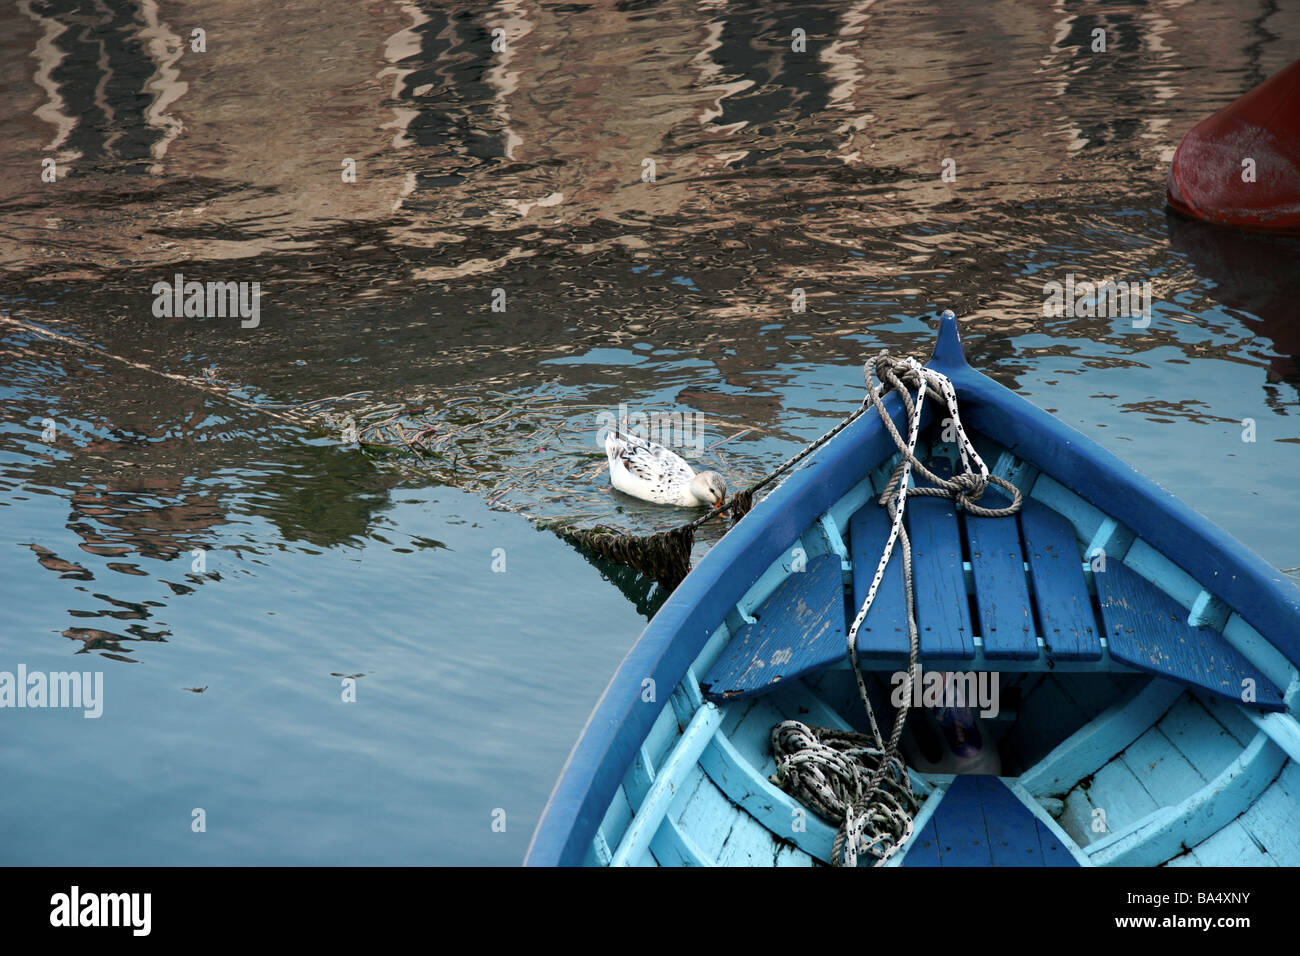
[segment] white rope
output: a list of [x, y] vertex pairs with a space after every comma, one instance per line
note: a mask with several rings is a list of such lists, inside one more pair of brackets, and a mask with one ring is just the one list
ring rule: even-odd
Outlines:
[[[966, 434], [960, 420], [955, 389], [947, 377], [909, 357], [895, 359], [883, 351], [865, 366], [869, 403], [875, 406], [902, 456], [877, 503], [889, 511], [892, 527], [864, 601], [848, 631], [847, 650], [871, 733], [866, 735], [807, 726], [797, 721], [784, 721], [772, 729], [772, 746], [778, 762], [773, 781], [828, 819], [841, 821], [832, 852], [833, 864], [856, 867], [858, 855], [869, 855], [881, 866], [911, 837], [913, 817], [918, 806], [907, 769], [899, 754], [899, 743], [910, 705], [919, 656], [910, 542], [903, 522], [908, 497], [927, 496], [948, 498], [975, 515], [994, 517], [1011, 515], [1020, 509], [1021, 492], [1006, 480], [991, 474]], [[910, 651], [903, 700], [887, 744], [881, 736], [857, 656], [857, 636], [874, 603], [897, 542], [901, 541]], [[947, 480], [934, 474], [915, 457], [927, 395], [944, 404], [949, 413], [964, 471]], [[890, 390], [899, 392], [908, 422], [908, 439], [901, 437], [881, 397]], [[1011, 493], [1012, 503], [1004, 508], [986, 508], [977, 504], [991, 481]], [[932, 483], [934, 487], [911, 487], [913, 470]]]

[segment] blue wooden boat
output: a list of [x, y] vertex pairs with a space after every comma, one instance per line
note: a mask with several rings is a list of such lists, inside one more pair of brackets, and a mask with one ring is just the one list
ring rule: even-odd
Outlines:
[[[1114, 456], [966, 364], [955, 320], [945, 314], [931, 367], [955, 385], [962, 422], [989, 469], [1021, 489], [1024, 504], [1013, 518], [976, 518], [947, 500], [915, 499], [905, 513], [913, 550], [921, 667], [937, 671], [997, 674], [1002, 707], [985, 728], [1001, 759], [997, 774], [909, 773], [920, 804], [911, 834], [887, 866], [1064, 865], [1300, 865], [1300, 727], [1295, 716], [1300, 656], [1300, 589], [1262, 559]], [[830, 861], [835, 828], [772, 783], [771, 729], [785, 719], [861, 731], [865, 719], [844, 643], [889, 529], [877, 499], [899, 453], [875, 411], [862, 415], [809, 458], [716, 545], [662, 606], [607, 687], [555, 787], [527, 854], [527, 865], [815, 865]], [[910, 640], [900, 588], [885, 586], [856, 638], [860, 664], [878, 694], [906, 664]], [[938, 422], [924, 421], [919, 454], [952, 458]], [[903, 430], [903, 406], [893, 394], [885, 404]]]

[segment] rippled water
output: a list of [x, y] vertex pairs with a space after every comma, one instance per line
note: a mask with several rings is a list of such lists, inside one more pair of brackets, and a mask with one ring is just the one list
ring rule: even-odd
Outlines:
[[[645, 621], [635, 602], [530, 517], [616, 522], [646, 532], [682, 517], [611, 493], [595, 441], [600, 412], [628, 408], [698, 413], [705, 425], [703, 461], [742, 486], [815, 436], [859, 400], [862, 358], [882, 347], [928, 354], [938, 309], [962, 315], [971, 361], [1117, 452], [1284, 569], [1300, 566], [1293, 487], [1300, 470], [1300, 246], [1175, 220], [1164, 213], [1164, 169], [1189, 126], [1289, 62], [1300, 48], [1300, 10], [1262, 4], [891, 3], [887, 2], [313, 3], [22, 2], [0, 11], [0, 311], [3, 405], [0, 433], [0, 670], [102, 670], [105, 712], [1, 711], [0, 860], [25, 863], [516, 863], [584, 716]], [[440, 456], [428, 461], [364, 453], [324, 427], [302, 429], [274, 412], [301, 403], [339, 415], [388, 404], [436, 419]], [[1152, 321], [1043, 315], [1044, 282], [1084, 278], [1152, 281]], [[261, 283], [261, 320], [155, 317], [153, 285], [180, 273], [190, 280]], [[58, 180], [43, 183], [41, 159], [54, 159]]]

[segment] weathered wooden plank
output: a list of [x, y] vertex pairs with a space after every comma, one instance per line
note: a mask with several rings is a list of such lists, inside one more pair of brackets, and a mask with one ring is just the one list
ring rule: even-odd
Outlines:
[[985, 820], [991, 857], [993, 866], [1012, 867], [1043, 866], [1044, 862], [1037, 822], [1020, 801], [995, 776], [971, 777], [975, 781]]
[[735, 813], [735, 822], [718, 857], [718, 866], [737, 867], [773, 866], [779, 845], [774, 839], [772, 832], [746, 813]]
[[906, 854], [900, 865], [907, 868], [936, 867], [941, 866], [938, 844], [939, 839], [935, 829], [933, 816], [919, 830], [915, 832], [907, 844]]
[[[1078, 786], [1066, 797], [1066, 809], [1061, 820], [1062, 825], [1076, 842], [1086, 848], [1105, 839], [1111, 834], [1157, 812], [1160, 808], [1132, 772], [1122, 761], [1114, 760], [1098, 770], [1087, 787]], [[1101, 815], [1095, 814], [1096, 809], [1102, 811]]]
[[[1221, 636], [1207, 628], [1189, 626], [1185, 609], [1156, 586], [1121, 563], [1111, 561], [1104, 572], [1095, 575], [1111, 657], [1151, 673], [1163, 675], [1203, 689], [1216, 696], [1268, 710], [1283, 710], [1282, 692]], [[1243, 681], [1254, 681], [1255, 702], [1243, 702]]]
[[954, 502], [946, 499], [920, 497], [908, 501], [906, 516], [913, 554], [915, 600], [922, 659], [972, 659], [975, 655], [968, 597], [965, 584], [961, 543]]
[[1178, 701], [1159, 722], [1159, 729], [1195, 768], [1204, 780], [1212, 779], [1240, 754], [1243, 745], [1218, 722], [1193, 695], [1189, 694]]
[[[1032, 660], [1038, 657], [1038, 647], [1018, 527], [1014, 516], [1001, 518], [983, 517], [966, 514], [965, 523], [980, 629], [985, 657], [994, 660]], [[1002, 504], [1000, 497], [989, 493], [981, 503], [993, 508]]]
[[1300, 829], [1296, 825], [1296, 807], [1300, 799], [1300, 767], [1293, 760], [1282, 771], [1269, 787], [1238, 820], [1254, 843], [1264, 848], [1275, 865], [1290, 867], [1300, 866]]
[[1206, 780], [1156, 726], [1137, 738], [1121, 756], [1122, 760], [1160, 807], [1174, 806], [1205, 784]]
[[1300, 724], [1292, 714], [1277, 713], [1261, 714], [1251, 712], [1250, 715], [1254, 723], [1264, 732], [1295, 761], [1300, 761]]
[[1100, 660], [1102, 651], [1090, 596], [1081, 566], [1081, 558], [1073, 527], [1068, 520], [1037, 500], [1030, 498], [1023, 501], [1020, 517], [1034, 595], [1049, 659], [1062, 660]]
[[1042, 760], [1021, 776], [1020, 784], [1033, 795], [1050, 795], [1066, 792], [1081, 780], [1094, 773], [1121, 752], [1163, 715], [1185, 691], [1180, 685], [1156, 679], [1114, 704], [1060, 744]]
[[690, 770], [694, 769], [699, 757], [721, 724], [722, 716], [718, 708], [711, 704], [705, 704], [697, 713], [683, 733], [678, 743], [655, 773], [653, 782], [637, 807], [635, 815], [623, 835], [610, 866], [625, 866], [637, 860], [642, 852], [648, 849], [671, 804], [682, 787]]
[[1238, 758], [1216, 778], [1175, 806], [1163, 808], [1093, 844], [1087, 852], [1098, 865], [1131, 866], [1156, 866], [1178, 855], [1184, 846], [1193, 846], [1204, 840], [1248, 809], [1275, 778], [1288, 758], [1262, 731]]
[[681, 827], [675, 820], [665, 817], [650, 845], [650, 850], [654, 858], [661, 866], [684, 867], [710, 867], [719, 865], [706, 856], [701, 848]]
[[1044, 865], [1049, 867], [1064, 866], [1088, 867], [1092, 865], [1091, 861], [1083, 850], [1040, 802], [1017, 782], [1004, 780], [1010, 790], [1028, 810], [1038, 823], [1040, 846], [1043, 852]]
[[810, 559], [805, 570], [790, 573], [753, 615], [756, 620], [740, 628], [702, 682], [711, 701], [731, 700], [771, 689], [778, 683], [819, 669], [847, 655], [845, 608], [840, 558], [835, 555], [823, 555]]
[[[1197, 845], [1187, 854], [1193, 858], [1186, 865], [1217, 867], [1251, 866], [1274, 867], [1279, 866], [1274, 857], [1243, 825], [1239, 818], [1233, 821]], [[1171, 861], [1169, 865], [1183, 865], [1184, 856]]]
[[608, 842], [608, 848], [612, 854], [613, 849], [622, 838], [633, 816], [633, 810], [624, 785], [620, 784], [608, 808], [599, 828], [603, 836]]
[[913, 838], [901, 865], [907, 867], [936, 866], [1069, 866], [1078, 864], [1072, 852], [1002, 780], [993, 776], [961, 775], [954, 778], [927, 822]]
[[758, 821], [770, 832], [794, 844], [810, 856], [829, 863], [836, 828], [794, 800], [770, 782], [752, 763], [739, 753], [731, 741], [722, 734], [717, 734], [700, 757], [700, 764], [709, 778], [743, 812]]
[[986, 826], [975, 777], [971, 776], [957, 776], [947, 791], [932, 820], [938, 840], [940, 863], [942, 867], [967, 866], [991, 866], [992, 862]]
[[[896, 545], [868, 615], [858, 633], [858, 650], [863, 653], [908, 655], [910, 647], [902, 569], [903, 557], [900, 548]], [[872, 500], [852, 516], [849, 527], [854, 592], [853, 613], [862, 607], [889, 536], [891, 524], [886, 511]]]

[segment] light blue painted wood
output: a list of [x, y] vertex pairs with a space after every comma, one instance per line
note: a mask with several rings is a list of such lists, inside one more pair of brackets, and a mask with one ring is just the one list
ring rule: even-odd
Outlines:
[[1080, 542], [1090, 541], [1096, 532], [1109, 517], [1047, 474], [1040, 474], [1035, 481], [1030, 492], [1030, 497], [1044, 504], [1067, 519], [1074, 529], [1076, 537]]
[[1159, 722], [1159, 729], [1192, 765], [1205, 781], [1213, 779], [1241, 753], [1243, 745], [1218, 722], [1193, 695], [1189, 694], [1182, 697]]
[[680, 736], [680, 728], [673, 708], [664, 708], [656, 719], [642, 747], [647, 755], [652, 766], [661, 762]]
[[624, 780], [624, 788], [634, 809], [639, 808], [652, 787], [655, 775], [652, 763], [643, 745], [639, 750], [637, 755]]
[[1206, 780], [1157, 726], [1138, 737], [1120, 758], [1160, 807], [1174, 806], [1205, 785]]
[[1227, 701], [1217, 697], [1204, 696], [1198, 698], [1206, 709], [1232, 737], [1236, 739], [1242, 748], [1246, 748], [1259, 730], [1242, 707], [1234, 702]]
[[1104, 555], [1108, 556], [1112, 555], [1115, 549], [1113, 543], [1121, 529], [1115, 519], [1107, 517], [1093, 534], [1091, 538], [1085, 546], [1082, 555], [1084, 560], [1090, 564]]
[[850, 517], [877, 497], [871, 477], [867, 476], [828, 509], [827, 515], [837, 530], [841, 539], [847, 539]]
[[1195, 598], [1189, 611], [1188, 620], [1189, 625], [1195, 627], [1207, 627], [1213, 630], [1221, 631], [1226, 623], [1231, 610], [1225, 602], [1213, 595], [1207, 590], [1201, 589]]
[[[1300, 724], [1292, 714], [1274, 713], [1262, 714], [1246, 710], [1246, 714], [1253, 722], [1263, 732], [1293, 760], [1300, 761]], [[1296, 812], [1300, 817], [1300, 807]]]
[[1226, 640], [1278, 687], [1290, 690], [1297, 678], [1297, 671], [1280, 651], [1262, 637], [1258, 631], [1236, 613], [1229, 616], [1222, 633]]
[[627, 797], [624, 786], [620, 784], [599, 828], [603, 833], [607, 841], [616, 846], [621, 839], [633, 816], [632, 807]]
[[694, 768], [699, 757], [721, 723], [722, 715], [718, 708], [709, 703], [701, 708], [683, 733], [680, 741], [663, 764], [644, 798], [637, 807], [636, 813], [622, 838], [611, 862], [611, 866], [625, 866], [648, 848], [670, 805], [677, 795], [688, 771]]
[[839, 530], [830, 514], [822, 515], [818, 523], [819, 528], [830, 551], [840, 557], [842, 561], [842, 567], [845, 571], [850, 568], [848, 549]]
[[705, 702], [700, 682], [698, 678], [698, 672], [693, 666], [688, 668], [680, 687], [684, 691], [693, 711], [703, 706]]
[[[1078, 844], [1087, 848], [1116, 832], [1130, 827], [1136, 822], [1157, 812], [1160, 808], [1128, 767], [1120, 761], [1112, 761], [1097, 771], [1088, 787], [1078, 786], [1067, 795], [1065, 810], [1061, 818], [1061, 824]], [[1093, 828], [1099, 825], [1105, 825], [1104, 832]], [[1098, 816], [1093, 812], [1099, 809], [1105, 816]]]
[[730, 867], [740, 866], [749, 867], [762, 866], [768, 867], [776, 865], [776, 857], [782, 846], [762, 824], [745, 813], [736, 813], [734, 824], [718, 857], [719, 866]]
[[1252, 841], [1266, 850], [1273, 862], [1279, 866], [1300, 867], [1300, 828], [1296, 824], [1296, 808], [1300, 803], [1300, 765], [1290, 761], [1273, 783], [1239, 819]]
[[1096, 772], [1127, 747], [1164, 714], [1185, 691], [1181, 686], [1157, 679], [1149, 682], [1113, 705], [1065, 740], [1020, 778], [1020, 784], [1030, 794], [1042, 796], [1066, 793], [1084, 778]]
[[980, 453], [986, 463], [993, 460], [991, 473], [1005, 479], [1023, 491], [1031, 487], [1038, 474], [1038, 469], [1018, 458], [1003, 448], [994, 460]]
[[1287, 758], [1269, 739], [1266, 734], [1260, 733], [1239, 757], [1215, 779], [1175, 806], [1163, 808], [1088, 847], [1089, 854], [1098, 865], [1131, 866], [1155, 866], [1179, 854], [1182, 846], [1191, 846], [1202, 841], [1248, 809], [1280, 771]]
[[817, 861], [807, 854], [795, 848], [777, 844], [778, 848], [774, 863], [775, 867], [812, 867], [817, 865]]
[[734, 825], [736, 807], [718, 788], [697, 764], [692, 770], [682, 796], [672, 808], [672, 815], [683, 831], [688, 834], [706, 857], [716, 861], [723, 849]]
[[[692, 664], [690, 669], [697, 675], [708, 673], [711, 668], [730, 642], [731, 636], [739, 629], [740, 623], [733, 629], [726, 622], [718, 627], [703, 648]], [[698, 679], [695, 684], [698, 688]]]
[[704, 854], [702, 850], [672, 817], [666, 817], [651, 842], [650, 849], [655, 859], [661, 866], [682, 867], [712, 867], [718, 865]]
[[597, 832], [593, 840], [593, 849], [594, 861], [589, 865], [604, 866], [608, 866], [612, 858], [612, 852], [604, 835], [603, 830], [598, 828]]
[[1179, 863], [1184, 857], [1175, 858], [1169, 865], [1190, 865], [1210, 867], [1226, 867], [1249, 866], [1278, 867], [1273, 855], [1262, 846], [1242, 824], [1240, 818], [1231, 822], [1214, 834], [1194, 847], [1185, 857], [1191, 857], [1187, 862]]
[[836, 829], [813, 812], [805, 808], [774, 785], [742, 756], [727, 737], [718, 733], [701, 756], [700, 764], [709, 778], [731, 801], [773, 833], [793, 843], [810, 856], [828, 862]]

